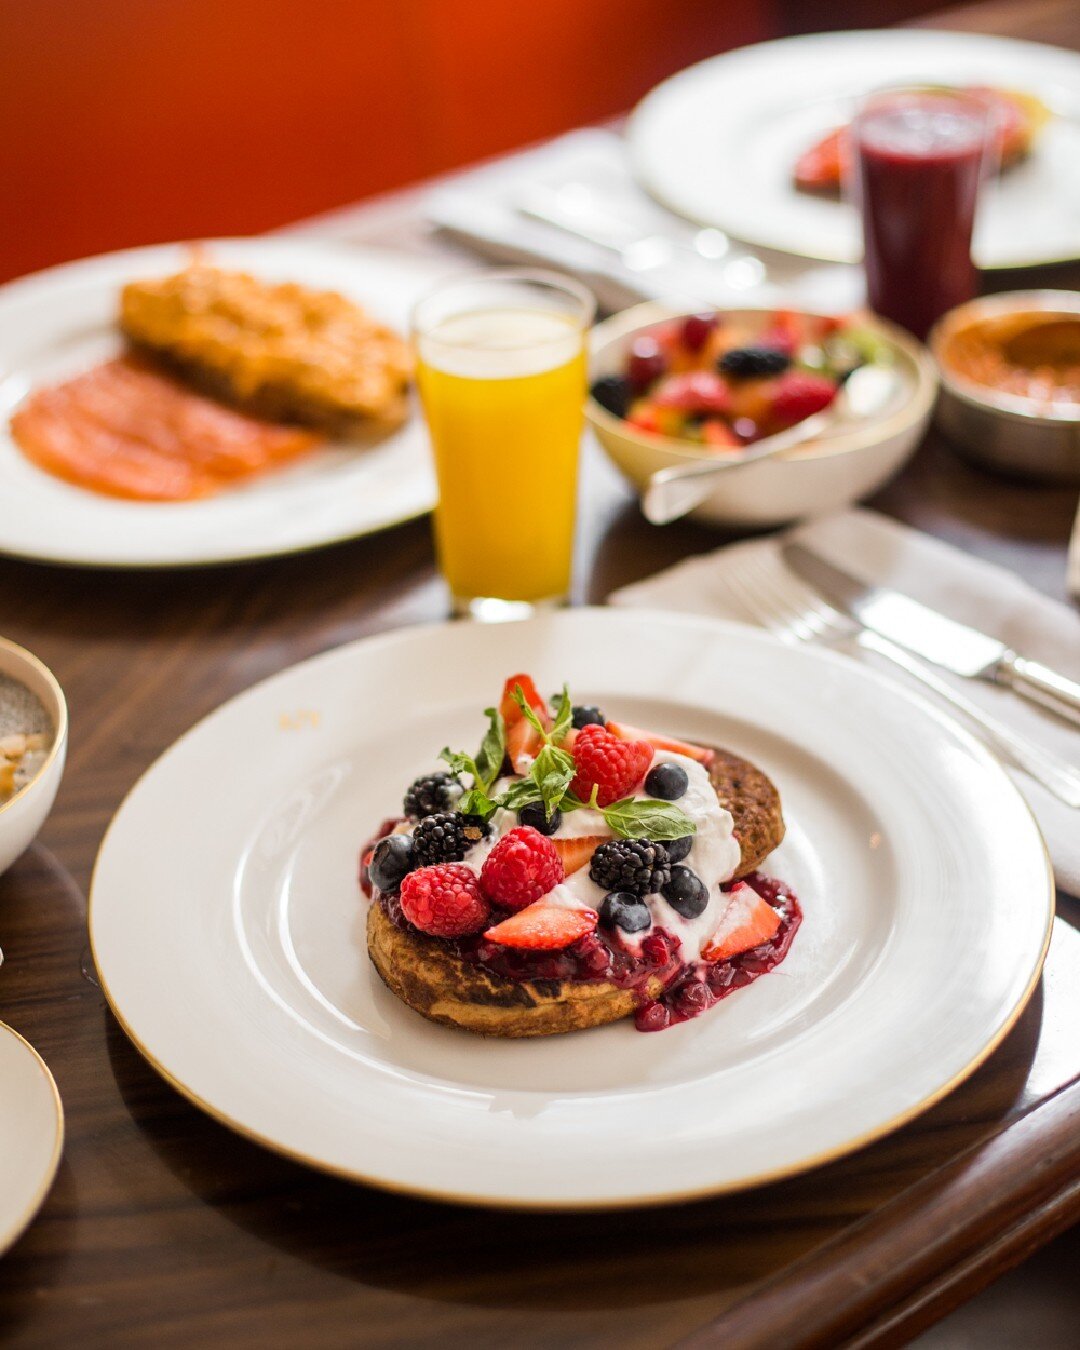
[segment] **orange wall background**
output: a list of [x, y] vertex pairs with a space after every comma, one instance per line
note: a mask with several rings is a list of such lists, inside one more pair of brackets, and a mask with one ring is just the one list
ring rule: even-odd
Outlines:
[[0, 0], [0, 279], [101, 250], [178, 238], [261, 231], [627, 109], [656, 81], [697, 59], [780, 31], [769, 0], [196, 0]]

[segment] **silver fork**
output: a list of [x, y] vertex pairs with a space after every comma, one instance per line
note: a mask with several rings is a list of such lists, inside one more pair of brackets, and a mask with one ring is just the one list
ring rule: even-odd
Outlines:
[[753, 623], [765, 626], [782, 640], [792, 645], [808, 641], [829, 645], [852, 642], [863, 649], [878, 653], [909, 673], [977, 726], [986, 742], [1011, 763], [1021, 769], [1068, 806], [1080, 809], [1080, 773], [1059, 757], [1030, 742], [987, 713], [904, 649], [846, 617], [792, 573], [773, 551], [764, 548], [756, 553], [748, 553], [741, 569], [731, 569], [725, 579], [730, 592]]

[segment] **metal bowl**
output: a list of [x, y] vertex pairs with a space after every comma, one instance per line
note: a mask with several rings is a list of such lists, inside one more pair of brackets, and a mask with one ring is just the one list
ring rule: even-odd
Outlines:
[[935, 418], [940, 428], [971, 460], [988, 469], [1026, 478], [1080, 484], [1080, 405], [1057, 404], [1051, 411], [1041, 401], [978, 384], [956, 373], [942, 360], [943, 345], [953, 332], [979, 320], [1015, 313], [1037, 312], [1068, 317], [1080, 314], [1080, 292], [1057, 290], [1038, 290], [1003, 293], [974, 300], [947, 313], [932, 330], [928, 342], [939, 368], [941, 387]]

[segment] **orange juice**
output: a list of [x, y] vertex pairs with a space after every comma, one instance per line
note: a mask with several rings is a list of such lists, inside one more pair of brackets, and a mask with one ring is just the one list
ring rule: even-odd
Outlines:
[[582, 318], [552, 309], [510, 303], [449, 315], [418, 335], [418, 384], [430, 432], [439, 487], [434, 529], [440, 566], [459, 609], [480, 596], [530, 603], [566, 597], [570, 583], [579, 446], [587, 378]]

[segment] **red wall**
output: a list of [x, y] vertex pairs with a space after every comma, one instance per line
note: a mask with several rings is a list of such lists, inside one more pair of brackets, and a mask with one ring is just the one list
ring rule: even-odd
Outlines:
[[776, 33], [771, 0], [0, 0], [0, 278], [106, 249], [175, 238], [260, 231], [626, 109], [658, 79], [705, 55]]

